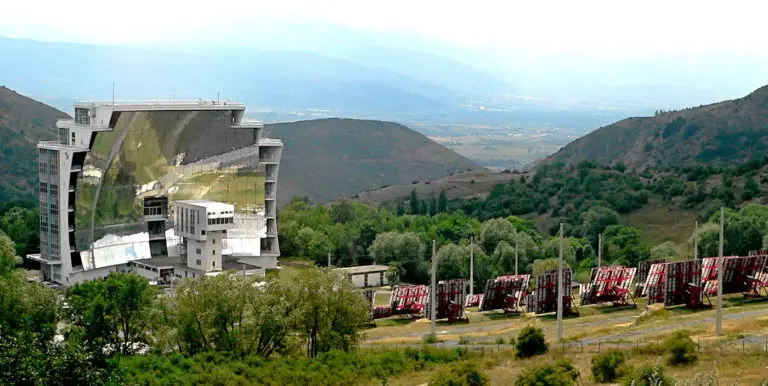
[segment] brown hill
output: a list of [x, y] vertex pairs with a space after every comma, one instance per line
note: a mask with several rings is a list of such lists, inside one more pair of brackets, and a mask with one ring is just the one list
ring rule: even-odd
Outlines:
[[768, 86], [764, 86], [743, 98], [678, 111], [664, 112], [652, 117], [641, 117], [629, 118], [601, 128], [572, 142], [548, 158], [545, 162], [558, 161], [573, 165], [586, 160], [615, 164], [621, 162], [633, 168], [664, 165], [713, 164], [736, 164], [761, 156], [768, 150]]
[[35, 191], [37, 183], [37, 153], [35, 149], [36, 142], [42, 140], [51, 140], [56, 138], [55, 125], [56, 120], [67, 118], [66, 114], [49, 106], [19, 94], [3, 86], [0, 86], [0, 178], [0, 202], [16, 199], [30, 199], [30, 193]]
[[324, 119], [266, 125], [267, 136], [284, 139], [285, 146], [281, 163], [278, 191], [279, 204], [286, 204], [293, 196], [309, 196], [314, 202], [325, 203], [343, 196], [350, 196], [387, 185], [410, 184], [415, 181], [427, 181], [448, 175], [453, 172], [483, 169], [478, 164], [440, 145], [424, 136], [400, 124], [380, 121], [345, 119]]

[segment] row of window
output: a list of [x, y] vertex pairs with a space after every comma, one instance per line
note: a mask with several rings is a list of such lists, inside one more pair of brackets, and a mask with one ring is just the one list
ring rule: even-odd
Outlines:
[[155, 215], [159, 215], [163, 214], [162, 209], [162, 207], [144, 207], [144, 215], [146, 216]]
[[213, 225], [228, 224], [232, 224], [234, 219], [231, 217], [227, 217], [229, 218], [222, 218], [208, 219], [208, 225]]
[[[218, 213], [219, 215], [232, 214], [235, 212], [231, 211], [223, 211]], [[215, 212], [208, 212], [207, 215], [210, 216], [217, 215], [217, 213]]]

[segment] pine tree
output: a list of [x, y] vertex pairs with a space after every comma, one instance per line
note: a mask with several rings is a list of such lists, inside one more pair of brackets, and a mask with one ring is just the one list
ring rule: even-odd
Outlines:
[[405, 210], [403, 204], [404, 206], [403, 200], [399, 198], [397, 206], [396, 211], [397, 216], [401, 216], [404, 215]]
[[414, 189], [411, 193], [410, 198], [410, 214], [415, 215], [419, 214], [420, 211], [419, 200], [416, 194]]
[[443, 213], [447, 212], [447, 199], [446, 195], [444, 191], [441, 191], [441, 192], [438, 198], [437, 207], [437, 212], [439, 213]]
[[424, 215], [428, 214], [428, 207], [426, 203], [426, 201], [420, 200], [419, 201], [419, 209], [418, 213], [422, 215]]
[[434, 195], [430, 198], [429, 211], [430, 216], [434, 216], [437, 212], [437, 201]]

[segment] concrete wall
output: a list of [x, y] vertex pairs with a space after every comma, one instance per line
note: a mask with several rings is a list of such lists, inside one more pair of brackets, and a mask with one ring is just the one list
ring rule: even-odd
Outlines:
[[[354, 285], [359, 288], [368, 287], [377, 287], [381, 286], [388, 285], [388, 282], [385, 271], [381, 273], [377, 272], [364, 274], [359, 274], [351, 275], [351, 279]], [[367, 286], [366, 283], [366, 275], [367, 277]]]

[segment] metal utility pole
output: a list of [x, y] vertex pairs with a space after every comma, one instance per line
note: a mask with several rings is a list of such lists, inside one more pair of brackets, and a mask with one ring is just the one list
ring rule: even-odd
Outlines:
[[698, 260], [698, 221], [695, 222], [694, 239], [694, 247], [693, 245], [694, 250], [693, 252], [694, 260]]
[[722, 297], [723, 263], [724, 232], [724, 208], [721, 207], [720, 214], [720, 227], [719, 244], [718, 267], [717, 299], [716, 314], [716, 334], [718, 337], [722, 335]]
[[473, 236], [471, 236], [470, 253], [470, 265], [469, 286], [469, 292], [470, 296], [473, 296], [473, 292], [474, 262], [473, 253], [474, 249]]
[[432, 247], [432, 263], [431, 276], [430, 299], [431, 323], [431, 332], [432, 336], [436, 336], [436, 307], [435, 303], [436, 283], [436, 253], [435, 240], [433, 240]]
[[331, 252], [328, 252], [328, 268], [331, 268]]
[[515, 275], [518, 275], [518, 250], [519, 240], [516, 234], [515, 245]]
[[602, 259], [602, 234], [601, 232], [598, 236], [598, 250], [597, 263], [597, 267], [600, 268], [601, 267]]
[[562, 332], [563, 303], [563, 260], [564, 242], [563, 223], [560, 223], [560, 246], [559, 255], [557, 291], [557, 341], [561, 342], [563, 337]]

